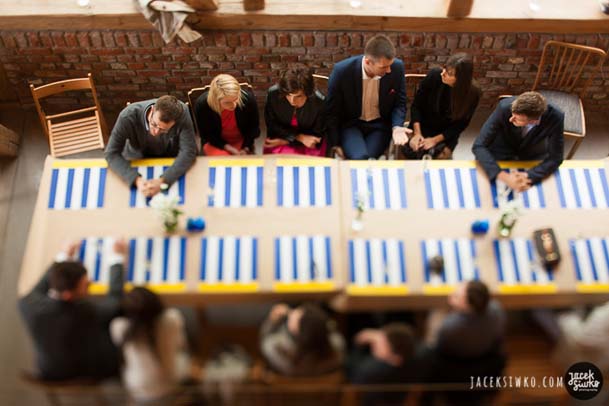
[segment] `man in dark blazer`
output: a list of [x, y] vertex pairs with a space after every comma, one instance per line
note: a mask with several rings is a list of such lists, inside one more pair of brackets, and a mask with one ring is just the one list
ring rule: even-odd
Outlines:
[[95, 380], [118, 376], [120, 365], [120, 352], [113, 344], [110, 337], [109, 326], [111, 319], [119, 315], [123, 288], [123, 266], [128, 247], [124, 241], [118, 240], [114, 246], [114, 252], [108, 256], [107, 261], [110, 266], [110, 279], [108, 295], [91, 300], [87, 296], [89, 281], [86, 270], [82, 264], [70, 259], [74, 257], [79, 248], [79, 243], [71, 243], [65, 251], [58, 254], [55, 262], [29, 294], [19, 300], [18, 305], [27, 328], [35, 345], [38, 377], [43, 380], [54, 381], [70, 380], [79, 378]]
[[347, 159], [362, 159], [377, 158], [386, 150], [392, 136], [396, 145], [406, 145], [410, 131], [403, 127], [406, 113], [406, 100], [403, 62], [395, 57], [395, 49], [389, 38], [379, 34], [368, 41], [363, 55], [351, 57], [336, 64], [329, 79], [327, 102], [330, 147], [340, 145]]
[[[564, 151], [564, 113], [552, 105], [548, 105], [544, 97], [536, 92], [526, 92], [517, 97], [513, 97], [502, 100], [483, 126], [479, 135], [473, 145], [472, 150], [476, 158], [484, 168], [490, 180], [499, 179], [514, 191], [524, 191], [551, 174], [559, 167], [563, 160]], [[508, 173], [501, 170], [496, 161], [513, 161], [540, 160], [539, 164], [525, 172], [518, 172]]]

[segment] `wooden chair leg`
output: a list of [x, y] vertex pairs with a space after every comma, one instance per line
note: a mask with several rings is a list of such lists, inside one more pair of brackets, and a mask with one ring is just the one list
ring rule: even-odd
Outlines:
[[571, 148], [566, 158], [567, 159], [572, 159], [572, 158], [577, 150], [583, 139], [584, 138], [577, 138], [575, 141], [574, 145]]

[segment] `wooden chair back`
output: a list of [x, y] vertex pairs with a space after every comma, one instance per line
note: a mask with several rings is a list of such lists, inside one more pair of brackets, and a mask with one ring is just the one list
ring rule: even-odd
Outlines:
[[589, 85], [594, 78], [596, 73], [600, 70], [606, 58], [606, 52], [598, 48], [582, 45], [550, 40], [544, 46], [541, 59], [535, 81], [532, 90], [538, 91], [544, 95], [549, 102], [561, 109], [565, 113], [564, 128], [564, 135], [575, 140], [567, 155], [566, 158], [571, 160], [586, 134], [585, 116], [582, 101]]
[[[49, 142], [51, 155], [58, 157], [75, 153], [97, 149], [103, 149], [107, 138], [107, 127], [97, 95], [91, 73], [86, 78], [70, 79], [36, 87], [30, 83], [30, 88], [38, 115], [44, 132]], [[52, 115], [46, 114], [41, 104], [41, 100], [47, 97], [70, 91], [90, 91], [95, 105]]]
[[[411, 104], [414, 99], [420, 83], [423, 78], [425, 78], [426, 74], [412, 73], [408, 73], [404, 75], [405, 77], [405, 82], [407, 101]], [[409, 125], [410, 119], [407, 118], [407, 121], [405, 122], [405, 126]], [[409, 112], [412, 110], [407, 105], [407, 111]]]
[[266, 396], [267, 404], [287, 404], [295, 406], [302, 405], [339, 405], [342, 397], [342, 385], [345, 379], [341, 370], [318, 376], [310, 377], [293, 377], [281, 375], [273, 372], [265, 368], [261, 376], [261, 381], [266, 387]]
[[53, 406], [59, 406], [63, 405], [63, 400], [70, 398], [69, 404], [74, 404], [75, 400], [88, 404], [103, 405], [109, 404], [114, 402], [108, 403], [97, 381], [86, 379], [77, 379], [65, 381], [46, 381], [41, 379], [35, 374], [29, 371], [21, 370], [20, 377], [23, 382], [44, 392], [48, 403]]
[[556, 90], [571, 93], [576, 93], [582, 98], [594, 77], [594, 73], [599, 72], [606, 58], [607, 53], [599, 48], [550, 40], [544, 46], [542, 55], [535, 81], [532, 90], [545, 89]]
[[316, 91], [324, 98], [327, 96], [328, 90], [328, 83], [329, 77], [324, 75], [316, 74], [312, 74], [315, 86]]

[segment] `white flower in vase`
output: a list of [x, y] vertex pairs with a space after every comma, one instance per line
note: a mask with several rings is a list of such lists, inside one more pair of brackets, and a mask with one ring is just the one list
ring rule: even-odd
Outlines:
[[181, 210], [178, 209], [179, 197], [175, 196], [169, 196], [162, 192], [155, 195], [150, 201], [150, 207], [156, 210], [159, 217], [163, 222], [164, 228], [167, 233], [172, 233], [176, 231], [178, 224], [178, 219], [181, 214], [183, 214]]

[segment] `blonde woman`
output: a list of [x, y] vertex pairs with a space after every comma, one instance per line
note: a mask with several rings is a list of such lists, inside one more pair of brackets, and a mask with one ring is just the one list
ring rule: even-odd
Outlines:
[[254, 94], [250, 89], [244, 90], [239, 86], [239, 82], [229, 74], [220, 74], [212, 80], [209, 91], [202, 94], [195, 103], [195, 113], [204, 153], [209, 156], [236, 155], [245, 155], [254, 151], [253, 145], [254, 141], [260, 134], [258, 108]]

